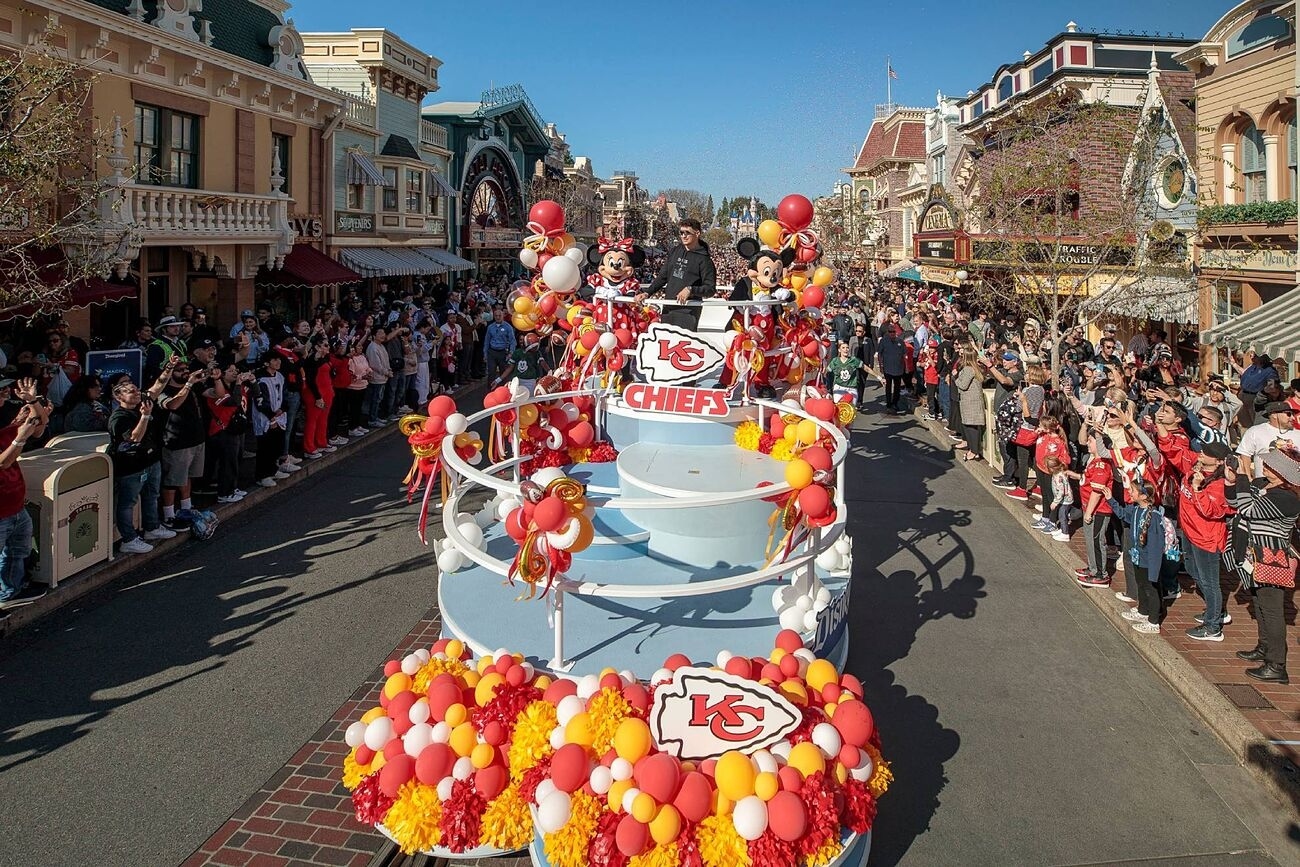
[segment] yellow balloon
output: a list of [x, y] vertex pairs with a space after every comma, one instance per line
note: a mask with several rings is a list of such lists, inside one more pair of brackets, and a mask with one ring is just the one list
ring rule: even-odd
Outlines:
[[577, 539], [569, 549], [570, 553], [576, 553], [586, 550], [592, 543], [594, 539], [594, 527], [591, 522], [584, 516], [579, 516], [579, 534]]
[[476, 686], [481, 678], [481, 674], [477, 671], [471, 669], [463, 674], [462, 678], [466, 686], [472, 688]]
[[681, 817], [675, 807], [670, 804], [664, 804], [650, 822], [650, 834], [658, 845], [667, 845], [675, 841], [681, 833]]
[[465, 650], [464, 644], [457, 639], [452, 639], [447, 644], [444, 651], [446, 655], [449, 659], [461, 659]]
[[463, 448], [472, 442], [472, 435], [466, 432], [461, 432], [463, 433], [455, 435], [453, 439], [454, 445], [458, 448]]
[[460, 725], [468, 720], [468, 711], [464, 704], [457, 702], [448, 706], [444, 714], [444, 721], [453, 728]]
[[634, 780], [630, 779], [615, 781], [611, 784], [608, 793], [608, 804], [611, 811], [615, 813], [622, 813], [622, 802], [624, 794], [634, 785]]
[[810, 742], [802, 742], [791, 748], [787, 761], [788, 765], [797, 769], [806, 778], [814, 774], [825, 770], [825, 761], [819, 747]]
[[530, 316], [520, 313], [515, 313], [512, 317], [512, 323], [515, 329], [526, 332], [534, 330], [536, 324]]
[[749, 757], [737, 751], [729, 751], [719, 758], [714, 772], [715, 782], [721, 795], [731, 802], [735, 802], [754, 793], [755, 771], [753, 763]]
[[656, 804], [653, 797], [647, 793], [642, 792], [633, 799], [631, 814], [635, 820], [643, 824], [647, 824], [654, 818], [656, 811]]
[[473, 748], [470, 756], [472, 764], [475, 769], [480, 770], [485, 768], [492, 764], [496, 754], [495, 748], [488, 744], [484, 743], [478, 743]]
[[843, 764], [836, 762], [834, 766], [834, 773], [837, 780], [840, 784], [844, 784], [848, 777], [848, 769]]
[[527, 404], [519, 407], [519, 418], [521, 425], [525, 428], [531, 427], [537, 421], [538, 415], [538, 410], [534, 404]]
[[785, 680], [779, 686], [779, 691], [788, 699], [795, 704], [801, 707], [807, 705], [808, 701], [807, 691], [802, 682], [795, 680]]
[[833, 280], [835, 276], [835, 272], [829, 267], [822, 266], [815, 269], [812, 280], [813, 285], [820, 287], [828, 286]]
[[587, 748], [591, 747], [593, 740], [589, 714], [584, 711], [573, 716], [565, 728], [565, 740], [569, 743], [575, 743]]
[[386, 709], [381, 706], [376, 706], [365, 712], [360, 719], [361, 722], [368, 723], [386, 715]]
[[485, 674], [475, 688], [475, 701], [480, 707], [484, 707], [492, 700], [498, 687], [505, 682], [505, 676], [495, 670]]
[[472, 723], [464, 722], [452, 729], [448, 743], [457, 756], [464, 757], [470, 756], [477, 743], [477, 736]]
[[797, 424], [788, 424], [784, 429], [782, 436], [784, 440], [792, 444], [797, 441], [798, 429]]
[[520, 314], [528, 314], [532, 312], [536, 306], [534, 300], [528, 296], [522, 295], [514, 299], [513, 306], [513, 312]]
[[790, 283], [792, 288], [796, 291], [800, 291], [808, 284], [808, 279], [806, 275], [797, 271], [796, 273], [790, 275]]
[[788, 484], [795, 490], [801, 490], [807, 487], [812, 483], [814, 470], [808, 462], [800, 458], [795, 458], [787, 463], [785, 471], [785, 478]]
[[778, 248], [781, 242], [782, 229], [779, 223], [774, 220], [764, 220], [759, 225], [757, 229], [757, 234], [761, 242], [768, 247], [774, 249]]
[[810, 663], [805, 677], [805, 681], [811, 689], [820, 693], [826, 685], [838, 682], [839, 676], [833, 664], [829, 660], [819, 658]]
[[384, 693], [390, 700], [399, 693], [410, 689], [412, 682], [411, 677], [401, 672], [397, 672], [387, 678], [384, 688]]
[[634, 764], [642, 758], [649, 754], [651, 746], [651, 735], [647, 724], [642, 720], [632, 717], [627, 717], [619, 724], [613, 739], [613, 745], [618, 757]]
[[755, 793], [762, 801], [770, 801], [780, 789], [779, 777], [775, 773], [769, 772], [760, 772], [755, 779]]
[[797, 430], [797, 436], [799, 441], [806, 445], [811, 444], [816, 442], [819, 436], [819, 427], [812, 419], [803, 419], [798, 423]]

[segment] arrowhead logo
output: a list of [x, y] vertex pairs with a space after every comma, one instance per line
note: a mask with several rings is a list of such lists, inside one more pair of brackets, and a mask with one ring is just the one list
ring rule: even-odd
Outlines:
[[639, 337], [636, 349], [636, 358], [638, 367], [650, 382], [658, 384], [672, 384], [694, 380], [710, 372], [723, 363], [724, 357], [721, 351], [692, 332], [666, 323], [655, 323]]
[[798, 728], [802, 718], [795, 706], [773, 690], [752, 681], [711, 669], [684, 667], [675, 671], [671, 683], [657, 688], [649, 719], [651, 732], [657, 748], [684, 760], [698, 761], [717, 758], [732, 749], [748, 753], [773, 745]]

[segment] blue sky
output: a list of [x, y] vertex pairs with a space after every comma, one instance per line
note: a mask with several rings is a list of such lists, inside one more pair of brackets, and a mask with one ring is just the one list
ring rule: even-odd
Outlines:
[[982, 3], [959, 0], [908, 2], [742, 2], [644, 3], [444, 2], [298, 0], [290, 14], [302, 32], [383, 26], [442, 60], [441, 89], [432, 99], [473, 100], [491, 84], [523, 83], [542, 116], [565, 132], [575, 154], [591, 156], [597, 174], [608, 177], [616, 169], [636, 169], [647, 188], [688, 187], [721, 197], [754, 194], [773, 204], [788, 192], [825, 195], [850, 163], [869, 126], [875, 104], [885, 102], [885, 62], [888, 55], [899, 78], [892, 83], [894, 102], [924, 107], [933, 106], [937, 90], [959, 95], [987, 81], [998, 67], [1040, 47], [1073, 19], [1084, 29], [1170, 31], [1198, 40], [1233, 4], [1230, 0], [1089, 0], [1085, 2]]

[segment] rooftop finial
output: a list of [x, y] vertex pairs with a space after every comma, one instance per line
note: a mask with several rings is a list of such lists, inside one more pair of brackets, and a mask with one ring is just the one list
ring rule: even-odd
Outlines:
[[1077, 23], [1073, 21], [1069, 21], [1066, 26], [1066, 31], [1070, 33], [1074, 33], [1078, 31], [1078, 27]]

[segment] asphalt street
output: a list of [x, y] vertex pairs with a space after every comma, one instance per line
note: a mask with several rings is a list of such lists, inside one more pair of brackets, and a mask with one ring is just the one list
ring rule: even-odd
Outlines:
[[[1258, 865], [1286, 862], [1285, 817], [1210, 733], [998, 504], [915, 424], [875, 417], [860, 421], [848, 475], [855, 560], [850, 667], [865, 683], [897, 781], [882, 802], [874, 834], [873, 865], [1097, 864]], [[393, 436], [224, 525], [213, 542], [188, 544], [179, 554], [53, 618], [0, 654], [0, 864], [175, 865], [194, 850], [304, 743], [433, 604], [436, 574], [398, 484], [410, 461], [403, 440]]]

